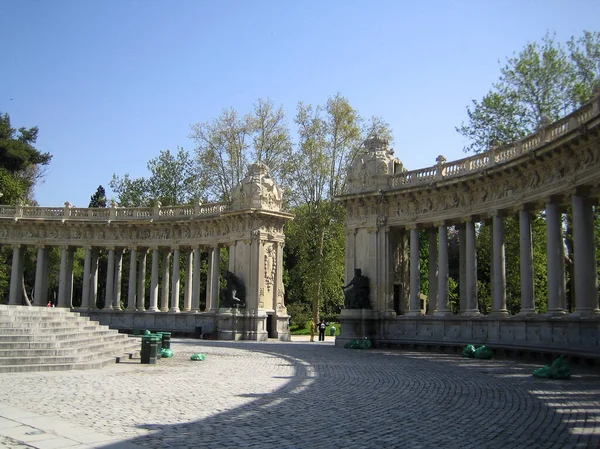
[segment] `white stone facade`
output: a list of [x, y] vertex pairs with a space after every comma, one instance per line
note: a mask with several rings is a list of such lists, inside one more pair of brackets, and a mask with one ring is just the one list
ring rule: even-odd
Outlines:
[[[289, 340], [288, 316], [284, 301], [284, 288], [282, 280], [282, 253], [285, 240], [282, 226], [294, 216], [281, 211], [282, 191], [270, 177], [266, 165], [258, 163], [249, 167], [248, 175], [234, 191], [232, 205], [219, 203], [147, 208], [76, 208], [67, 203], [61, 208], [14, 206], [0, 206], [0, 245], [12, 245], [13, 255], [9, 304], [22, 304], [21, 281], [23, 277], [23, 254], [26, 247], [37, 247], [34, 306], [47, 306], [48, 254], [51, 247], [61, 247], [58, 300], [58, 307], [73, 307], [73, 256], [75, 248], [85, 248], [83, 287], [80, 311], [116, 328], [193, 332], [202, 325], [204, 332], [216, 332], [221, 339], [240, 339], [265, 340], [269, 337]], [[237, 309], [219, 309], [219, 294], [224, 285], [219, 285], [219, 268], [221, 247], [229, 250], [229, 270], [244, 282], [246, 294], [246, 307]], [[98, 259], [100, 251], [107, 254], [108, 265], [106, 279], [98, 279]], [[102, 310], [95, 309], [99, 282], [105, 282], [106, 289], [105, 304]], [[205, 310], [199, 310], [200, 283], [205, 281], [207, 296]], [[205, 280], [200, 277], [201, 252], [208, 258], [208, 276]], [[122, 272], [123, 252], [129, 252], [132, 262], [127, 273]], [[186, 262], [186, 279], [179, 279], [181, 254]], [[121, 298], [121, 285], [128, 283], [128, 298]], [[145, 286], [149, 277], [151, 291], [145, 292]], [[179, 296], [183, 296], [183, 311], [180, 308]], [[145, 310], [145, 302], [149, 296], [149, 308]], [[125, 310], [121, 310], [121, 303], [126, 303]]]
[[[351, 339], [367, 337], [382, 343], [456, 344], [477, 343], [512, 348], [552, 349], [600, 357], [600, 317], [593, 213], [600, 197], [600, 95], [564, 119], [545, 126], [521, 141], [453, 162], [439, 155], [436, 165], [408, 172], [388, 148], [387, 142], [376, 138], [366, 141], [366, 153], [357, 158], [349, 174], [349, 192], [339, 198], [346, 208], [346, 283], [357, 267], [370, 279], [372, 309], [359, 316], [356, 311], [342, 310], [342, 335], [335, 343], [341, 346]], [[541, 211], [546, 214], [548, 262], [548, 313], [542, 316], [536, 314], [531, 233], [531, 214]], [[506, 262], [504, 252], [504, 219], [509, 216], [518, 218], [520, 230], [521, 313], [517, 316], [509, 316], [506, 307]], [[492, 310], [490, 315], [481, 317], [477, 300], [477, 257], [475, 241], [477, 223], [485, 221], [492, 225]], [[574, 231], [575, 305], [573, 313], [566, 313], [564, 252], [561, 216], [569, 206], [572, 211]], [[460, 314], [450, 312], [448, 289], [448, 229], [452, 225], [457, 231], [460, 244]], [[428, 230], [430, 250], [428, 316], [418, 290], [419, 280], [419, 230]]]

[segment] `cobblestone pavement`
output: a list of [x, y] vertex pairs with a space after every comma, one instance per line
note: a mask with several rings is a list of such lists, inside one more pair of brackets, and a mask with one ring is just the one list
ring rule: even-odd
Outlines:
[[[20, 408], [41, 415], [65, 420], [80, 429], [110, 435], [112, 442], [73, 446], [115, 448], [136, 445], [149, 448], [409, 448], [550, 448], [600, 447], [600, 372], [573, 366], [573, 378], [567, 382], [532, 378], [531, 372], [541, 365], [505, 360], [480, 361], [452, 355], [384, 350], [356, 350], [337, 348], [330, 342], [231, 342], [176, 339], [172, 343], [174, 358], [161, 360], [155, 365], [141, 365], [135, 360], [98, 370], [61, 372], [0, 374], [0, 404]], [[193, 362], [188, 358], [196, 351], [207, 355], [206, 361]], [[0, 447], [27, 447], [10, 445], [9, 439], [0, 437]], [[26, 442], [33, 447], [44, 447], [30, 441]]]

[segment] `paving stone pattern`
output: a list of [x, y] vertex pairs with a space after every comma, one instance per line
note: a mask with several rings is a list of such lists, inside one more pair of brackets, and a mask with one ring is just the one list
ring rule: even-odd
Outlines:
[[[127, 443], [150, 448], [328, 448], [600, 448], [600, 372], [574, 366], [574, 377], [568, 381], [536, 379], [530, 373], [540, 365], [507, 360], [479, 361], [454, 355], [384, 350], [356, 350], [336, 348], [330, 342], [230, 342], [175, 339], [172, 344], [174, 358], [161, 360], [155, 365], [140, 365], [137, 359], [105, 368], [84, 371], [0, 374], [0, 403], [50, 417], [60, 418], [90, 431], [111, 436], [115, 443], [77, 446], [115, 448]], [[198, 351], [207, 355], [206, 361], [190, 362], [189, 357]], [[14, 447], [7, 444], [0, 436], [0, 447]]]

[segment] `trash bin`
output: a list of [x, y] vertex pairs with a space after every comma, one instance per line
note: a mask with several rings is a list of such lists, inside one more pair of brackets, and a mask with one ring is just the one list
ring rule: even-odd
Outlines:
[[161, 357], [162, 347], [162, 334], [161, 332], [157, 332], [151, 335], [155, 336], [158, 340], [157, 355], [157, 359], [160, 360], [162, 356]]
[[330, 336], [335, 336], [336, 334], [336, 327], [334, 326], [330, 326], [329, 333]]
[[173, 334], [170, 332], [161, 332], [162, 336], [162, 349], [170, 349], [171, 334]]
[[145, 335], [142, 337], [141, 358], [141, 364], [156, 364], [157, 359], [159, 358], [158, 353], [159, 355], [158, 347], [160, 338], [150, 335]]

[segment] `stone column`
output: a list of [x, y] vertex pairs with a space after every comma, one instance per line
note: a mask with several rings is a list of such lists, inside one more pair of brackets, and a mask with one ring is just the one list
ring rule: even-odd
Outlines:
[[22, 289], [23, 277], [23, 247], [16, 245], [13, 248], [13, 253], [11, 273], [9, 296], [9, 305], [21, 305], [23, 297]]
[[58, 307], [67, 307], [68, 285], [68, 247], [61, 247], [61, 259], [59, 277], [59, 286], [57, 304]]
[[520, 209], [519, 214], [520, 242], [520, 264], [521, 286], [521, 310], [518, 315], [528, 315], [535, 314], [533, 271], [533, 252], [531, 230], [531, 219], [530, 212], [525, 209]]
[[420, 270], [419, 247], [419, 237], [417, 227], [410, 228], [410, 310], [407, 314], [407, 316], [421, 316], [420, 299], [419, 295], [420, 291]]
[[123, 249], [115, 250], [115, 278], [114, 283], [113, 306], [113, 310], [122, 310], [121, 305], [121, 296], [122, 274], [122, 267]]
[[171, 292], [171, 303], [170, 312], [175, 313], [180, 311], [179, 304], [180, 280], [180, 249], [177, 247], [173, 249], [172, 279]]
[[134, 311], [136, 310], [136, 298], [137, 276], [137, 250], [134, 248], [130, 248], [130, 261], [128, 285], [128, 295], [127, 310]]
[[193, 252], [190, 248], [190, 250], [186, 252], [186, 275], [184, 295], [184, 311], [188, 313], [191, 309], [192, 298], [193, 276]]
[[195, 248], [193, 252], [194, 256], [193, 269], [193, 281], [191, 309], [192, 312], [200, 312], [200, 298], [201, 276], [201, 251], [199, 248]]
[[592, 205], [588, 199], [580, 195], [574, 195], [572, 198], [573, 216], [573, 233], [575, 276], [575, 309], [572, 316], [591, 316], [600, 312], [598, 306], [597, 268], [595, 254], [594, 218]]
[[46, 276], [47, 278], [47, 272], [45, 272], [46, 262], [48, 255], [47, 249], [43, 246], [38, 248], [37, 253], [36, 267], [35, 286], [35, 292], [33, 302], [34, 305], [41, 306], [47, 306], [47, 291], [44, 287], [45, 281]]
[[454, 315], [450, 309], [449, 294], [449, 273], [448, 250], [448, 234], [447, 225], [441, 223], [438, 228], [439, 249], [438, 256], [438, 265], [439, 269], [438, 280], [438, 285], [437, 289], [438, 293], [438, 307], [434, 314], [436, 316], [449, 316]]
[[138, 251], [140, 253], [138, 262], [139, 264], [138, 276], [137, 293], [137, 304], [136, 309], [139, 311], [145, 311], [145, 279], [146, 275], [147, 253], [147, 249], [142, 249]]
[[219, 288], [219, 275], [220, 251], [218, 246], [214, 246], [209, 249], [208, 254], [208, 271], [207, 294], [207, 302], [206, 311], [213, 311], [218, 310]]
[[92, 248], [86, 248], [85, 253], [83, 273], [82, 280], [82, 296], [81, 309], [87, 310], [91, 308], [90, 305], [90, 276], [92, 253]]
[[467, 309], [463, 312], [463, 315], [468, 316], [476, 316], [480, 315], [477, 302], [477, 259], [476, 248], [475, 227], [472, 217], [468, 217], [465, 222], [465, 253], [466, 262], [465, 260], [466, 271], [465, 275], [466, 287], [466, 305]]
[[74, 265], [74, 256], [75, 248], [70, 248], [67, 254], [67, 263], [68, 261], [67, 270], [67, 286], [66, 293], [67, 303], [67, 307], [72, 308], [73, 306], [73, 291], [74, 273], [73, 269]]
[[99, 249], [92, 249], [92, 254], [90, 272], [90, 290], [89, 294], [90, 296], [89, 303], [91, 309], [97, 309], [98, 283], [98, 277], [99, 255]]
[[491, 314], [503, 316], [508, 315], [506, 304], [506, 281], [505, 258], [504, 220], [504, 217], [496, 211], [492, 216], [492, 283], [493, 287], [492, 296], [492, 309]]
[[113, 308], [114, 283], [115, 265], [115, 252], [114, 248], [109, 248], [108, 252], [107, 271], [106, 287], [104, 309], [107, 310], [112, 310]]
[[466, 227], [464, 223], [462, 223], [457, 226], [459, 241], [459, 308], [461, 315], [468, 309], [467, 302], [466, 260]]
[[152, 259], [150, 295], [150, 300], [149, 307], [148, 311], [157, 312], [158, 310], [158, 281], [159, 273], [158, 275], [159, 267], [158, 268], [160, 254], [158, 249], [154, 247], [153, 252]]
[[428, 315], [433, 315], [438, 308], [438, 294], [439, 296], [438, 287], [438, 250], [437, 241], [438, 237], [436, 228], [428, 229], [429, 247], [428, 274], [429, 288], [428, 300], [429, 306]]
[[562, 315], [566, 313], [566, 292], [564, 262], [564, 246], [562, 234], [562, 229], [561, 216], [558, 204], [550, 198], [546, 206], [547, 262], [548, 294], [548, 310], [547, 315], [551, 316]]
[[169, 286], [170, 264], [170, 258], [171, 254], [169, 249], [165, 249], [163, 252], [162, 280], [161, 299], [161, 305], [160, 310], [166, 313], [169, 309]]

